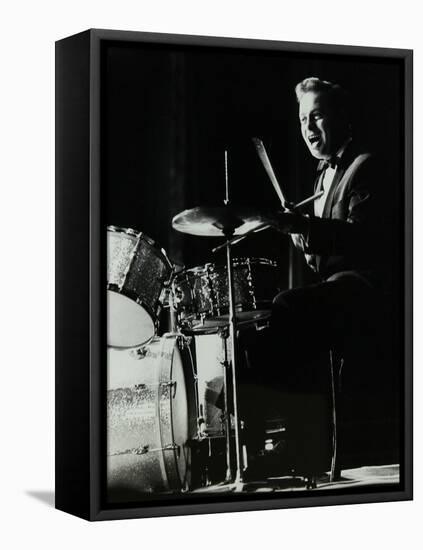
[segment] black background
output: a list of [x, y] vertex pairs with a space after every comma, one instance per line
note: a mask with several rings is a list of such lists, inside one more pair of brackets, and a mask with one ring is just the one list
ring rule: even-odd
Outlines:
[[[165, 249], [173, 262], [190, 267], [210, 262], [225, 263], [224, 253], [214, 256], [211, 250], [220, 240], [180, 234], [171, 228], [172, 218], [184, 209], [202, 205], [222, 205], [225, 194], [224, 151], [228, 150], [229, 162], [230, 199], [233, 204], [279, 209], [279, 202], [252, 145], [251, 136], [257, 136], [263, 139], [279, 180], [288, 199], [298, 201], [312, 194], [317, 161], [311, 157], [300, 135], [297, 104], [294, 92], [295, 85], [304, 78], [313, 76], [339, 83], [349, 91], [354, 101], [353, 124], [354, 139], [368, 150], [377, 152], [389, 166], [390, 179], [386, 183], [386, 190], [398, 204], [398, 216], [389, 232], [393, 235], [392, 252], [399, 261], [393, 263], [396, 291], [393, 301], [396, 334], [391, 343], [393, 363], [401, 369], [403, 280], [403, 177], [404, 167], [403, 64], [393, 59], [339, 55], [321, 55], [208, 47], [186, 47], [113, 42], [104, 46], [102, 59], [101, 132], [101, 182], [105, 223], [143, 231]], [[235, 255], [276, 259], [280, 266], [280, 288], [287, 288], [290, 259], [288, 237], [271, 232], [263, 232], [236, 246]], [[296, 286], [312, 281], [312, 276], [299, 253], [294, 253], [291, 266], [292, 285]]]
[[[302, 79], [313, 76], [339, 83], [350, 92], [353, 103], [354, 137], [371, 151], [377, 151], [391, 166], [392, 181], [387, 182], [387, 192], [395, 195], [398, 211], [402, 211], [402, 79], [401, 64], [396, 60], [339, 55], [325, 56], [239, 49], [116, 43], [108, 43], [103, 52], [102, 83], [102, 189], [106, 191], [106, 223], [143, 231], [165, 249], [172, 261], [190, 267], [210, 262], [224, 263], [224, 253], [213, 256], [210, 249], [220, 241], [180, 234], [171, 228], [172, 217], [184, 209], [202, 205], [222, 205], [225, 194], [224, 149], [228, 149], [230, 193], [231, 203], [278, 209], [279, 202], [252, 145], [251, 136], [263, 138], [279, 181], [288, 199], [298, 201], [312, 194], [316, 160], [311, 157], [300, 135], [294, 86]], [[266, 231], [238, 245], [235, 256], [266, 257], [280, 261], [281, 288], [288, 286], [288, 238]], [[299, 255], [294, 255], [293, 284], [297, 285], [309, 281], [311, 276]]]

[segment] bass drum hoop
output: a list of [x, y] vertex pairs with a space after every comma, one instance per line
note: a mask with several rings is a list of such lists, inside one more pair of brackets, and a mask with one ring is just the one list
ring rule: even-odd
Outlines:
[[[160, 437], [163, 449], [168, 445], [174, 446], [173, 451], [162, 450], [164, 463], [169, 490], [175, 493], [188, 491], [191, 487], [192, 458], [188, 441], [195, 437], [198, 413], [197, 394], [195, 386], [196, 380], [196, 374], [194, 370], [194, 362], [187, 338], [181, 334], [167, 333], [160, 337], [164, 340], [173, 339], [174, 343], [168, 365], [168, 371], [161, 366], [160, 378], [163, 382], [172, 381], [176, 371], [175, 356], [179, 357], [184, 384], [183, 394], [185, 398], [187, 427], [187, 437], [178, 450], [178, 444], [175, 432], [178, 409], [176, 405], [176, 397], [178, 390], [168, 386], [170, 393], [169, 398], [160, 391], [159, 402], [159, 421]], [[185, 454], [183, 463], [185, 467], [182, 477], [178, 452]], [[162, 422], [162, 416], [166, 414], [164, 407], [168, 408], [170, 423]]]

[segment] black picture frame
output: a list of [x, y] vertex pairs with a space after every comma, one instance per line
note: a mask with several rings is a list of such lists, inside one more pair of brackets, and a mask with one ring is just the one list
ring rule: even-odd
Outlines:
[[[56, 508], [91, 521], [102, 520], [300, 507], [408, 500], [412, 499], [412, 194], [412, 78], [413, 56], [411, 50], [207, 37], [92, 29], [56, 42], [56, 434]], [[137, 43], [194, 47], [248, 49], [328, 55], [372, 57], [397, 60], [403, 66], [403, 88], [402, 92], [404, 153], [404, 252], [404, 368], [401, 484], [398, 490], [320, 493], [256, 499], [247, 494], [218, 499], [205, 496], [176, 502], [165, 498], [141, 505], [109, 506], [104, 503], [104, 455], [105, 435], [101, 422], [104, 415], [104, 362], [106, 325], [104, 219], [102, 208], [104, 192], [100, 183], [102, 166], [100, 143], [103, 120], [101, 105], [101, 52], [104, 45], [112, 42], [130, 44]]]

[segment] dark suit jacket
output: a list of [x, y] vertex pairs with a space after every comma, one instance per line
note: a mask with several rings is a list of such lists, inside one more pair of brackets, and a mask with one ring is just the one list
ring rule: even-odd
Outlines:
[[388, 174], [376, 157], [366, 152], [362, 152], [351, 141], [340, 160], [321, 218], [310, 216], [309, 234], [305, 236], [305, 252], [311, 255], [311, 261], [322, 279], [326, 279], [338, 273], [348, 271], [353, 276], [361, 277], [372, 285], [388, 287], [392, 280], [392, 264], [394, 251], [399, 249], [398, 234], [393, 214], [392, 199], [394, 195]]

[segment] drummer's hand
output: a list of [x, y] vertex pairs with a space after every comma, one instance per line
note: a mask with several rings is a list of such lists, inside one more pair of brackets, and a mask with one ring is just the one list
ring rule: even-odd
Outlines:
[[283, 233], [287, 234], [291, 233], [298, 234], [302, 234], [307, 233], [309, 224], [309, 218], [305, 216], [293, 212], [287, 211], [282, 212], [278, 212], [272, 215], [268, 216], [268, 223], [277, 230]]
[[295, 203], [289, 201], [285, 201], [284, 206], [285, 210], [283, 211], [288, 212], [294, 212], [295, 208]]

